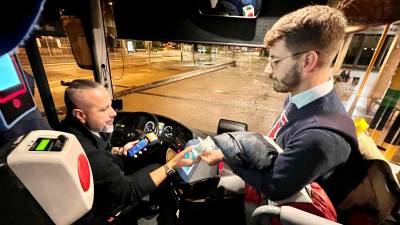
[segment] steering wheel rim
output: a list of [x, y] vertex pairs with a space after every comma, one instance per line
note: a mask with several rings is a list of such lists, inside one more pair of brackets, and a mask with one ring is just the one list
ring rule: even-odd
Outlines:
[[[123, 127], [127, 124], [133, 125], [133, 124], [129, 122], [134, 121], [135, 121], [135, 118], [139, 118], [144, 115], [146, 119], [147, 118], [150, 117], [152, 122], [154, 122], [155, 128], [154, 132], [156, 133], [158, 128], [158, 123], [159, 123], [157, 118], [154, 114], [146, 112], [133, 112], [126, 115], [124, 115], [115, 125], [115, 127]], [[134, 127], [125, 127], [124, 130], [129, 132], [123, 132], [128, 136], [124, 137], [129, 141], [131, 141], [138, 140], [142, 138], [147, 134], [145, 133], [144, 128], [145, 124], [141, 124], [139, 123], [144, 121], [140, 121], [136, 123]], [[143, 127], [139, 126], [143, 125]]]

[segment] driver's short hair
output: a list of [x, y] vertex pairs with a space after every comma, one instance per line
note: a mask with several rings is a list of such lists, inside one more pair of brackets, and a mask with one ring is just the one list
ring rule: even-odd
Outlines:
[[93, 89], [98, 88], [103, 86], [101, 84], [91, 80], [83, 79], [77, 79], [70, 82], [62, 82], [62, 85], [67, 86], [64, 93], [64, 100], [66, 108], [66, 116], [73, 116], [72, 114], [72, 110], [76, 108], [76, 103], [74, 103], [74, 97], [77, 92], [77, 91], [82, 90]]
[[345, 34], [345, 27], [347, 26], [347, 22], [342, 12], [334, 8], [327, 6], [319, 5], [315, 5], [302, 8], [288, 14], [280, 18], [266, 34], [264, 40], [266, 47], [271, 47], [277, 40], [284, 40], [289, 51], [293, 53], [303, 51], [313, 50], [323, 54], [324, 55], [329, 55], [338, 49]]

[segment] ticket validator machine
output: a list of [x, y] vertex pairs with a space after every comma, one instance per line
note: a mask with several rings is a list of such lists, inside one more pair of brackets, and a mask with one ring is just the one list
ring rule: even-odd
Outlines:
[[3, 146], [0, 153], [0, 197], [1, 201], [0, 214], [0, 224], [71, 224], [80, 218], [92, 208], [94, 194], [93, 181], [90, 165], [82, 147], [74, 135], [62, 132], [46, 130], [37, 130], [20, 137], [14, 142], [8, 146], [8, 150], [4, 152], [5, 146]]

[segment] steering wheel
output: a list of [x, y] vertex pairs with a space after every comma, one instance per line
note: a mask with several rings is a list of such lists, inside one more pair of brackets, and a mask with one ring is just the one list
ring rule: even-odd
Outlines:
[[[158, 130], [158, 120], [156, 116], [150, 113], [144, 112], [133, 112], [125, 115], [119, 119], [115, 125], [114, 131], [111, 137], [111, 142], [113, 146], [122, 146], [129, 142], [141, 139], [149, 132], [153, 132], [157, 134]], [[147, 129], [145, 132], [145, 127], [148, 122], [152, 122], [154, 128], [151, 130]]]
[[[122, 113], [120, 117], [117, 116], [116, 122], [114, 127], [114, 131], [112, 134], [110, 142], [112, 146], [124, 146], [128, 142], [142, 139], [146, 134], [145, 130], [144, 132], [145, 125], [148, 121], [152, 121], [154, 124], [154, 133], [157, 133], [158, 125], [158, 120], [156, 116], [150, 113], [144, 112], [130, 112], [128, 113]], [[133, 172], [145, 167], [146, 166], [153, 163], [157, 163], [161, 164], [165, 163], [165, 158], [164, 147], [160, 142], [147, 148], [147, 150], [143, 154], [136, 158], [134, 157], [121, 157], [124, 162], [124, 170], [126, 174], [130, 174]]]

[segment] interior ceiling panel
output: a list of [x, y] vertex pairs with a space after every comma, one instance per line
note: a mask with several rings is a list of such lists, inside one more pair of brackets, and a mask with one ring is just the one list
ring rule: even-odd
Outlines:
[[337, 2], [337, 8], [343, 11], [349, 21], [350, 25], [375, 25], [391, 23], [400, 20], [400, 0], [342, 0]]

